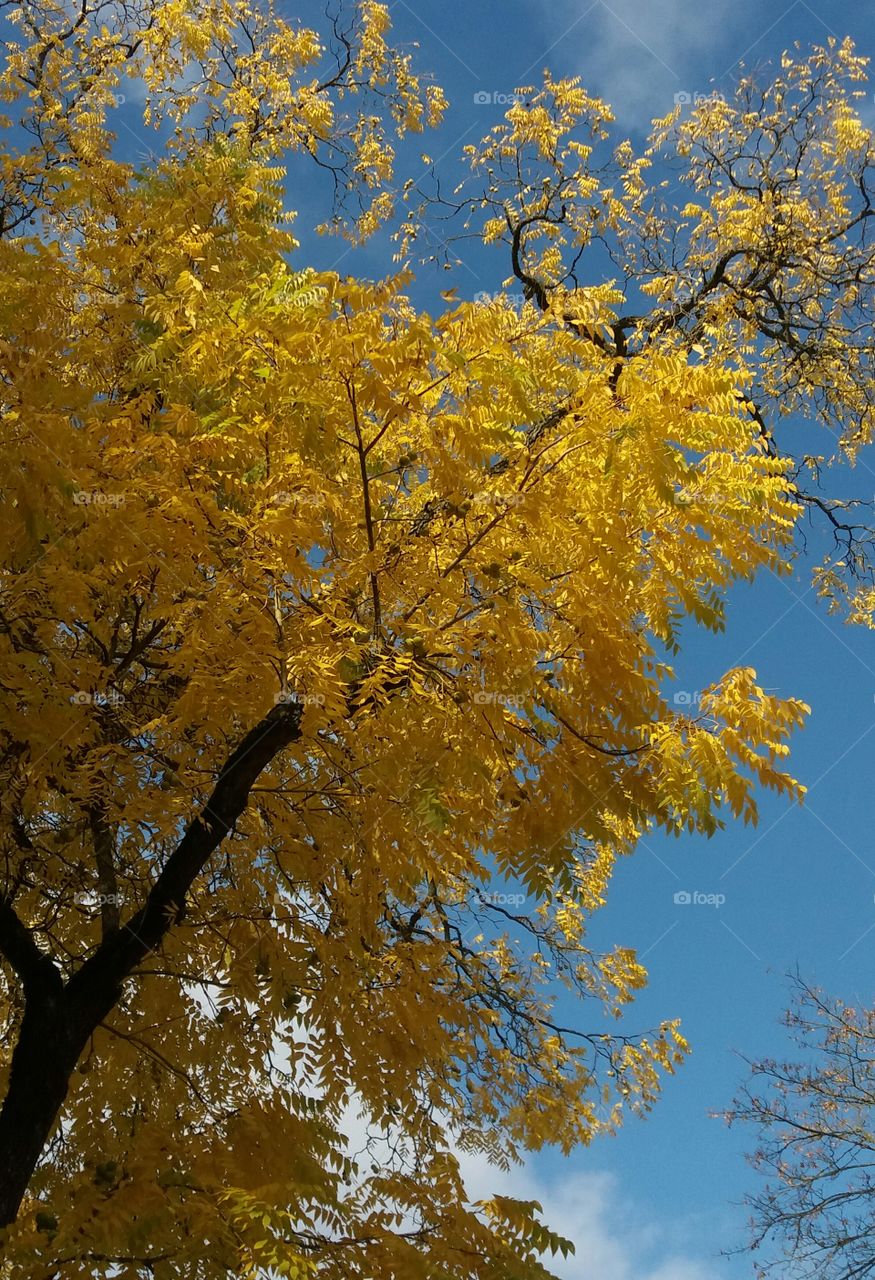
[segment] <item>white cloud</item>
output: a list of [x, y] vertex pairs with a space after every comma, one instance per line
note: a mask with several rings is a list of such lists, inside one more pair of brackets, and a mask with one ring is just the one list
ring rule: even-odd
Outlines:
[[707, 1280], [705, 1268], [698, 1263], [686, 1261], [682, 1259], [673, 1259], [660, 1266], [657, 1270], [650, 1273], [649, 1280]]
[[[474, 1202], [499, 1194], [542, 1204], [542, 1220], [549, 1228], [575, 1243], [575, 1253], [566, 1259], [545, 1257], [545, 1264], [562, 1280], [714, 1280], [713, 1256], [720, 1250], [715, 1231], [699, 1219], [679, 1213], [670, 1222], [658, 1221], [654, 1210], [632, 1202], [616, 1175], [602, 1171], [572, 1171], [571, 1165], [560, 1177], [549, 1177], [538, 1170], [536, 1159], [505, 1173], [489, 1164], [485, 1156], [457, 1153], [469, 1198]], [[350, 1154], [363, 1151], [369, 1132], [358, 1105], [350, 1104], [341, 1123]], [[372, 1148], [372, 1156], [380, 1160], [380, 1140]]]
[[555, 1180], [541, 1176], [530, 1164], [504, 1175], [487, 1164], [484, 1158], [461, 1156], [461, 1165], [469, 1193], [474, 1200], [498, 1193], [541, 1202], [545, 1224], [574, 1242], [577, 1252], [565, 1261], [559, 1256], [548, 1265], [563, 1280], [713, 1280], [714, 1267], [697, 1254], [705, 1251], [684, 1249], [676, 1238], [689, 1232], [692, 1224], [679, 1221], [669, 1224], [656, 1223], [654, 1216], [627, 1201], [617, 1177], [605, 1172], [576, 1172]]
[[769, 20], [751, 24], [750, 6], [742, 0], [653, 0], [557, 0], [543, 0], [541, 27], [553, 47], [534, 62], [524, 80], [537, 79], [544, 65], [559, 65], [564, 73], [581, 75], [586, 87], [612, 104], [621, 126], [647, 133], [650, 120], [673, 109], [675, 92], [708, 93], [728, 70], [725, 53], [715, 54], [715, 47], [732, 49], [732, 57], [741, 57], [769, 26]]

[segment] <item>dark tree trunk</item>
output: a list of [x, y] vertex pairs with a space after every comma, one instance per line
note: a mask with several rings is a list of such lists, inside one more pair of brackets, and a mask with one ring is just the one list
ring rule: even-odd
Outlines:
[[12, 1059], [9, 1085], [0, 1113], [0, 1229], [14, 1223], [33, 1174], [60, 1115], [78, 1059], [93, 1032], [116, 1007], [125, 978], [156, 947], [179, 918], [191, 886], [245, 809], [253, 783], [280, 751], [300, 737], [301, 704], [277, 706], [247, 734], [225, 762], [209, 800], [188, 827], [154, 883], [142, 908], [123, 924], [106, 932], [100, 945], [65, 984], [57, 967], [38, 947], [30, 930], [17, 915], [11, 901], [0, 897], [0, 954], [18, 977], [25, 999], [25, 1010]]
[[12, 1060], [8, 1089], [0, 1114], [0, 1226], [14, 1223], [34, 1170], [55, 1126], [69, 1088], [69, 1081], [84, 1043], [75, 1039], [59, 1000], [55, 997], [28, 1000]]

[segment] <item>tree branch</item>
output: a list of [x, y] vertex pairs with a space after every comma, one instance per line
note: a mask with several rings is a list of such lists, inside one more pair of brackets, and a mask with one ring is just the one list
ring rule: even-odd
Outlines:
[[156, 880], [143, 907], [101, 943], [96, 952], [69, 981], [65, 992], [75, 1019], [94, 1028], [114, 1006], [121, 983], [142, 960], [159, 945], [172, 924], [182, 919], [187, 895], [195, 879], [244, 811], [253, 783], [280, 751], [300, 737], [302, 705], [294, 702], [277, 704], [246, 736], [225, 762], [206, 807], [193, 819]]
[[30, 931], [20, 919], [8, 898], [4, 897], [0, 899], [0, 952], [20, 980], [27, 999], [50, 993], [60, 993], [62, 982], [60, 973], [48, 955], [41, 951], [36, 944]]

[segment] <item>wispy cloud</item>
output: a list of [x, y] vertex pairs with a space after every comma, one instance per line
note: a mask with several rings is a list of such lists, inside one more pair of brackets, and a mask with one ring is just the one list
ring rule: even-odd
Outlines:
[[[658, 1220], [654, 1208], [632, 1202], [616, 1175], [602, 1171], [564, 1171], [559, 1177], [544, 1172], [537, 1156], [505, 1173], [490, 1164], [484, 1156], [456, 1152], [470, 1200], [484, 1200], [499, 1194], [527, 1201], [537, 1200], [543, 1207], [542, 1220], [553, 1230], [574, 1242], [576, 1253], [567, 1259], [545, 1257], [545, 1264], [562, 1280], [715, 1280], [715, 1257], [720, 1248], [717, 1229], [679, 1211], [670, 1222]], [[359, 1155], [368, 1148], [370, 1158], [379, 1162], [385, 1141], [369, 1129], [358, 1101], [352, 1101], [346, 1111], [341, 1125], [350, 1155]]]
[[598, 0], [580, 23], [581, 0], [541, 0], [543, 30], [548, 41], [555, 42], [549, 61], [562, 61], [564, 72], [580, 74], [588, 88], [611, 103], [622, 126], [645, 133], [653, 116], [666, 114], [673, 106], [675, 93], [707, 93], [726, 68], [725, 48], [740, 56], [768, 23], [752, 21], [752, 0], [712, 0], [707, 4], [692, 0]]
[[704, 1255], [710, 1251], [688, 1245], [689, 1225], [681, 1221], [670, 1224], [657, 1222], [652, 1211], [629, 1203], [616, 1176], [602, 1172], [579, 1172], [554, 1180], [538, 1173], [531, 1164], [502, 1175], [481, 1158], [463, 1156], [460, 1163], [472, 1198], [485, 1198], [496, 1192], [542, 1203], [545, 1223], [574, 1242], [577, 1253], [564, 1261], [561, 1256], [547, 1263], [562, 1280], [714, 1280], [715, 1266]]

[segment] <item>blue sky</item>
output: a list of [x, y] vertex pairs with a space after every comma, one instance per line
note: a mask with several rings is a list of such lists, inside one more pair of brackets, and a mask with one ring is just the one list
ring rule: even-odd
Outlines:
[[[756, 584], [733, 591], [726, 632], [719, 636], [687, 627], [678, 687], [695, 692], [735, 664], [753, 665], [765, 687], [804, 698], [813, 708], [808, 727], [793, 740], [793, 771], [811, 790], [801, 809], [764, 796], [758, 830], [733, 825], [712, 840], [652, 838], [618, 869], [607, 906], [592, 924], [594, 945], [634, 945], [650, 971], [650, 984], [629, 1019], [630, 1030], [678, 1015], [695, 1051], [647, 1122], [631, 1121], [616, 1139], [600, 1141], [566, 1159], [544, 1152], [508, 1178], [507, 1190], [542, 1199], [550, 1224], [578, 1241], [578, 1256], [556, 1269], [570, 1280], [736, 1280], [753, 1275], [749, 1258], [719, 1256], [743, 1243], [745, 1212], [737, 1203], [755, 1178], [743, 1161], [746, 1138], [708, 1115], [727, 1106], [745, 1070], [739, 1056], [785, 1055], [791, 1047], [779, 1020], [789, 994], [784, 974], [794, 969], [852, 1002], [873, 1003], [872, 974], [875, 955], [875, 774], [875, 639], [828, 616], [809, 588], [812, 560], [800, 559], [791, 579], [765, 575]], [[419, 67], [432, 71], [451, 99], [451, 110], [439, 136], [421, 142], [451, 180], [462, 145], [487, 132], [504, 109], [494, 99], [540, 79], [542, 69], [581, 76], [587, 88], [612, 102], [621, 134], [641, 143], [652, 117], [670, 111], [676, 93], [728, 92], [740, 62], [761, 67], [791, 45], [851, 34], [863, 54], [872, 49], [870, 0], [847, 0], [841, 6], [740, 0], [538, 0], [531, 2], [395, 0], [390, 6], [398, 40], [419, 43]], [[295, 168], [289, 184], [289, 204], [298, 209], [302, 257], [322, 267], [380, 275], [391, 269], [382, 246], [351, 254], [336, 241], [312, 242], [305, 229], [323, 215], [326, 192], [314, 171]], [[497, 255], [473, 252], [451, 281], [465, 298], [499, 287], [508, 267]], [[848, 482], [857, 497], [875, 495], [875, 454], [863, 458]], [[502, 1179], [475, 1162], [467, 1162], [474, 1191], [496, 1189]], [[281, 12], [300, 15], [319, 28], [321, 5], [285, 0]], [[677, 904], [673, 895], [682, 891], [724, 896], [721, 906]], [[147, 146], [129, 103], [122, 135], [133, 150], [135, 134]], [[438, 280], [425, 276], [417, 300], [434, 307]], [[792, 427], [781, 439], [792, 448]]]

